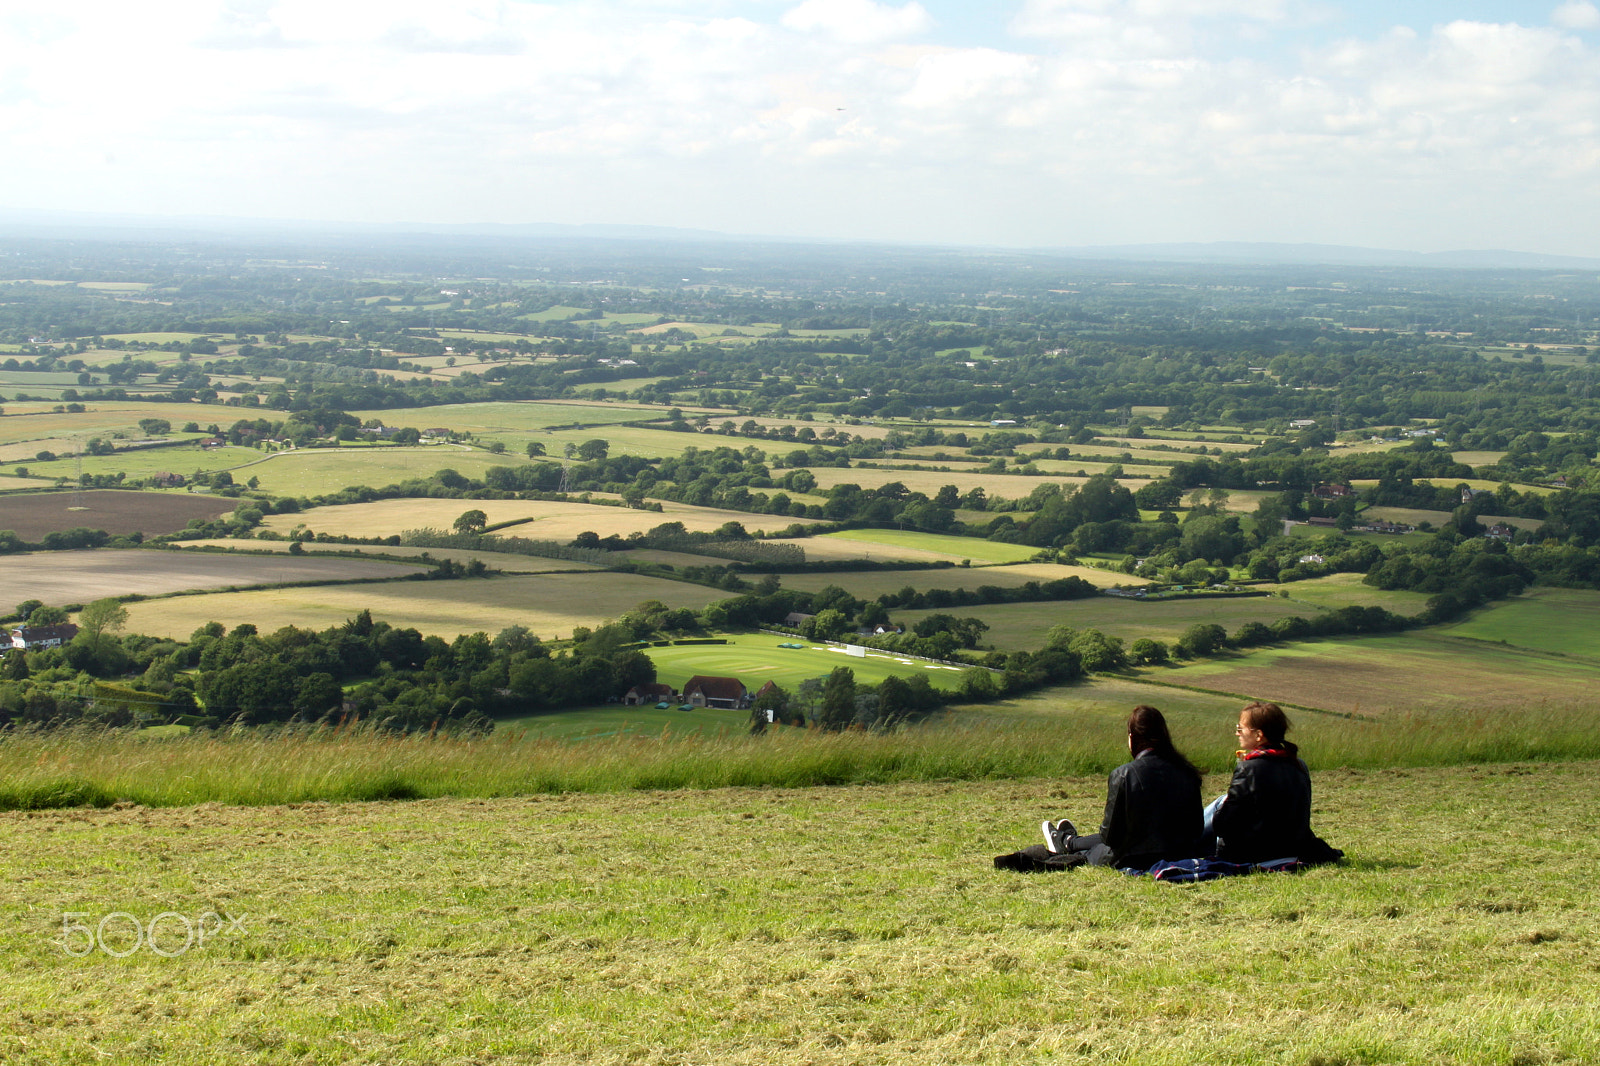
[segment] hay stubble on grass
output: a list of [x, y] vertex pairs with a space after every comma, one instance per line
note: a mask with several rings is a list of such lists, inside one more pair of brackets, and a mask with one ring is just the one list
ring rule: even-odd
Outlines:
[[[491, 1061], [815, 1063], [1201, 1061], [1256, 1063], [1590, 1061], [1600, 1053], [1590, 873], [1600, 853], [1594, 840], [1562, 830], [1600, 818], [1600, 766], [1572, 765], [1319, 774], [1316, 822], [1353, 856], [1347, 867], [1173, 889], [1095, 869], [1037, 877], [993, 871], [988, 856], [1032, 841], [1042, 816], [1093, 817], [1104, 790], [1100, 777], [831, 789], [732, 790], [256, 808], [131, 809], [0, 815], [9, 846], [1, 892], [11, 920], [4, 979], [11, 1016], [0, 1050], [8, 1062], [115, 1061], [302, 1063]], [[189, 914], [210, 909], [241, 918], [244, 930], [177, 957], [68, 958], [59, 942], [63, 911]], [[1485, 852], [1483, 838], [1515, 843]]]

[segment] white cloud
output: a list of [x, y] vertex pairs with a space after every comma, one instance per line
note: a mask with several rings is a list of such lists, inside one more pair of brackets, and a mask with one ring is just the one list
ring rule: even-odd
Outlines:
[[952, 47], [925, 41], [932, 19], [918, 3], [810, 0], [782, 11], [763, 0], [589, 0], [567, 3], [310, 0], [167, 0], [157, 14], [110, 0], [59, 0], [47, 13], [0, 15], [0, 140], [9, 150], [2, 206], [432, 221], [617, 221], [798, 234], [1042, 243], [1238, 237], [1440, 247], [1463, 243], [1584, 250], [1600, 236], [1600, 62], [1574, 23], [1593, 5], [1565, 4], [1547, 27], [1463, 20], [1274, 52], [1262, 46], [1232, 56], [1215, 45], [1240, 27], [1273, 28], [1299, 15], [1287, 0], [1027, 0], [1014, 25], [1026, 46]]
[[849, 44], [874, 44], [921, 34], [931, 28], [932, 20], [924, 8], [914, 0], [898, 7], [866, 0], [806, 0], [784, 14], [781, 21], [784, 26], [803, 32], [822, 32]]
[[1600, 9], [1588, 0], [1568, 0], [1554, 9], [1551, 16], [1552, 24], [1568, 29], [1587, 30], [1600, 29]]

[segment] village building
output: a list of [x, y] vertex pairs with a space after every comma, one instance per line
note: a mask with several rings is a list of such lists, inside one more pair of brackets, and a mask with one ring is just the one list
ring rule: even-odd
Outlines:
[[11, 648], [29, 650], [58, 647], [73, 639], [79, 631], [79, 627], [71, 623], [31, 627], [24, 625], [10, 631], [9, 642]]
[[622, 704], [630, 706], [653, 705], [662, 701], [676, 702], [678, 698], [677, 693], [670, 685], [663, 683], [649, 683], [632, 687], [623, 695]]
[[685, 684], [682, 694], [683, 701], [691, 706], [730, 709], [744, 709], [750, 706], [751, 695], [745, 685], [736, 678], [696, 675]]

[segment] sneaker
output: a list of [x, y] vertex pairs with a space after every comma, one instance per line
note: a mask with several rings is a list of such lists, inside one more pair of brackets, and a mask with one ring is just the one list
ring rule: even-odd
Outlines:
[[1042, 821], [1041, 828], [1047, 848], [1051, 853], [1061, 854], [1067, 851], [1067, 843], [1075, 833], [1075, 828], [1070, 820], [1063, 819], [1054, 823], [1048, 820]]

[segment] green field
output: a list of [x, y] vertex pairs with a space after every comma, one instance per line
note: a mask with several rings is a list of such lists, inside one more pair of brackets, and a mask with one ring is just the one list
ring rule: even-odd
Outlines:
[[1600, 661], [1600, 592], [1550, 588], [1535, 588], [1518, 597], [1480, 609], [1465, 621], [1440, 628], [1440, 632], [1448, 636], [1498, 642], [1518, 647]]
[[1248, 621], [1268, 624], [1281, 617], [1313, 614], [1313, 609], [1274, 597], [1231, 598], [1218, 596], [1147, 602], [1104, 596], [1078, 600], [962, 606], [916, 611], [891, 610], [894, 622], [909, 627], [929, 614], [940, 613], [979, 618], [991, 626], [983, 640], [1000, 650], [1037, 650], [1045, 645], [1049, 630], [1059, 624], [1078, 629], [1094, 628], [1128, 642], [1143, 637], [1173, 642], [1194, 624], [1219, 624], [1231, 633]]
[[23, 459], [14, 464], [25, 467], [33, 477], [77, 479], [80, 461], [83, 475], [125, 474], [131, 480], [143, 479], [160, 472], [174, 472], [189, 476], [195, 473], [222, 470], [242, 470], [235, 480], [241, 484], [260, 471], [251, 465], [265, 458], [261, 451], [249, 447], [227, 445], [207, 450], [196, 446], [131, 449], [103, 456], [68, 457], [45, 462]]
[[[1103, 776], [258, 807], [129, 807], [3, 814], [9, 844], [0, 902], [12, 928], [4, 949], [5, 997], [12, 1008], [0, 1051], [7, 1061], [217, 1063], [663, 1062], [756, 1066], [1197, 1062], [1291, 1065], [1587, 1062], [1600, 1058], [1600, 921], [1587, 901], [1600, 848], [1592, 834], [1565, 831], [1600, 821], [1600, 767], [1592, 763], [1406, 771], [1324, 771], [1316, 776], [1316, 825], [1350, 860], [1301, 875], [1258, 875], [1184, 889], [1093, 868], [1038, 877], [994, 871], [989, 856], [1035, 842], [1040, 818], [1099, 816]], [[183, 951], [184, 923], [168, 917], [160, 927], [161, 956], [133, 949], [125, 959], [95, 949], [82, 959], [77, 924], [122, 912], [145, 924], [162, 912], [211, 922], [212, 937]], [[133, 947], [130, 918], [106, 920], [102, 939], [113, 952]], [[1516, 841], [1484, 858], [1484, 841]]]
[[940, 554], [955, 559], [970, 559], [975, 562], [1018, 562], [1030, 559], [1040, 550], [1030, 546], [1004, 543], [973, 538], [900, 530], [857, 529], [828, 534], [812, 540], [830, 539], [859, 542]]
[[[792, 692], [795, 685], [807, 678], [825, 676], [837, 666], [852, 668], [859, 683], [876, 684], [886, 677], [924, 674], [935, 687], [955, 689], [960, 676], [960, 668], [925, 662], [871, 649], [862, 658], [846, 654], [842, 648], [766, 633], [730, 636], [727, 644], [643, 648], [657, 666], [658, 679], [679, 689], [694, 675], [735, 676], [753, 693], [769, 680]], [[803, 649], [778, 648], [779, 643], [806, 643]]]
[[412, 479], [426, 479], [441, 469], [452, 469], [469, 478], [480, 479], [488, 468], [526, 465], [527, 460], [518, 454], [498, 455], [453, 444], [411, 447], [303, 449], [278, 453], [248, 469], [247, 476], [256, 476], [263, 490], [278, 495], [310, 496], [333, 493], [353, 485], [378, 488]]
[[1293, 582], [1277, 587], [1279, 591], [1287, 593], [1288, 602], [1296, 604], [1308, 604], [1327, 609], [1336, 609], [1348, 606], [1378, 606], [1397, 614], [1409, 616], [1421, 613], [1432, 593], [1384, 590], [1362, 584], [1362, 574], [1334, 574], [1325, 577]]
[[132, 401], [96, 401], [85, 404], [86, 410], [80, 413], [53, 412], [53, 403], [6, 403], [4, 416], [0, 418], [0, 443], [48, 438], [85, 438], [121, 432], [131, 437], [143, 436], [137, 427], [140, 419], [155, 418], [168, 420], [176, 432], [192, 420], [204, 429], [209, 423], [225, 428], [246, 415], [244, 409], [215, 405], [161, 403]]

